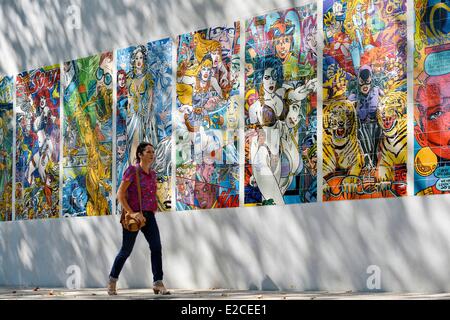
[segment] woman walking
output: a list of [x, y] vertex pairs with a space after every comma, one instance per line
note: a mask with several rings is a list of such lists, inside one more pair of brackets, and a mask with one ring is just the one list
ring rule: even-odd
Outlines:
[[[141, 142], [136, 149], [136, 156], [137, 164], [129, 166], [124, 173], [117, 195], [118, 199], [125, 210], [136, 215], [136, 219], [145, 224], [140, 230], [141, 230], [150, 246], [152, 271], [153, 275], [153, 289], [155, 294], [170, 294], [163, 284], [162, 255], [160, 236], [158, 226], [154, 215], [157, 208], [156, 189], [156, 173], [150, 168], [155, 159], [155, 153], [153, 145], [147, 142]], [[131, 253], [139, 230], [134, 232], [128, 230], [123, 227], [123, 239], [122, 246], [113, 264], [109, 277], [108, 294], [113, 295], [117, 294], [116, 284], [120, 273], [127, 259]], [[140, 184], [142, 204], [141, 208], [138, 190], [138, 180]]]

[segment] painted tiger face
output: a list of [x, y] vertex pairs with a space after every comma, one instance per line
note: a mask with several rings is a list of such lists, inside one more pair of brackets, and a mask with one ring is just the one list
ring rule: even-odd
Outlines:
[[324, 126], [325, 130], [331, 137], [333, 145], [338, 146], [342, 146], [346, 144], [352, 137], [355, 138], [356, 126], [355, 120], [356, 118], [356, 113], [354, 105], [351, 101], [338, 101], [332, 104], [325, 107], [324, 114]]
[[385, 135], [390, 136], [396, 134], [397, 128], [404, 115], [404, 109], [406, 105], [406, 92], [390, 92], [380, 100], [377, 110], [377, 116], [378, 122], [383, 131]]

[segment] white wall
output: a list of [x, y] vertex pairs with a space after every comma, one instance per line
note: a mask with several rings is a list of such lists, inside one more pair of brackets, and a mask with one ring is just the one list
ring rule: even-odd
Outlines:
[[[405, 199], [348, 201], [288, 206], [184, 212], [157, 215], [162, 238], [165, 279], [170, 288], [239, 288], [317, 290], [367, 290], [367, 266], [376, 265], [381, 269], [381, 289], [386, 291], [441, 292], [450, 290], [450, 276], [448, 270], [450, 258], [450, 218], [448, 211], [450, 195], [423, 198], [411, 197]], [[82, 287], [104, 287], [114, 258], [119, 248], [121, 239], [118, 217], [99, 217], [95, 218], [77, 218], [36, 221], [8, 222], [0, 224], [0, 285], [15, 286], [65, 286], [69, 275], [65, 272], [70, 265], [80, 266]], [[139, 235], [135, 248], [120, 277], [120, 287], [148, 287], [151, 283], [150, 254], [143, 236]]]
[[[294, 289], [301, 290], [367, 290], [367, 268], [371, 265], [379, 266], [381, 273], [381, 290], [442, 292], [450, 290], [450, 217], [448, 210], [450, 195], [350, 201], [283, 206], [166, 213], [157, 215], [162, 237], [165, 280], [170, 287], [183, 288]], [[138, 1], [134, 0], [96, 1], [23, 1], [2, 2], [0, 13], [0, 73], [12, 73], [168, 36], [172, 36], [210, 26], [258, 15], [274, 9], [301, 5], [301, 1], [217, 1]], [[105, 285], [114, 258], [120, 246], [121, 231], [117, 216], [0, 223], [0, 285], [17, 286], [65, 286], [69, 275], [65, 272], [70, 265], [80, 267], [81, 287], [101, 287]], [[122, 272], [119, 285], [123, 287], [148, 287], [151, 283], [150, 254], [144, 238], [140, 235], [133, 253]], [[81, 7], [81, 30], [66, 29], [64, 16], [70, 3]], [[409, 131], [410, 157], [412, 154], [412, 130]], [[408, 179], [412, 191], [412, 174]], [[410, 63], [407, 76], [412, 76]]]

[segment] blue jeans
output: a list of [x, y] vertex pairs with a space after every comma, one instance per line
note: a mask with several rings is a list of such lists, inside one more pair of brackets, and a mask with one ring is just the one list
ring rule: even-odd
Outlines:
[[[163, 280], [162, 259], [162, 250], [158, 226], [153, 212], [147, 211], [143, 211], [146, 221], [146, 225], [141, 230], [149, 244], [151, 255], [151, 264], [154, 281]], [[127, 259], [130, 255], [133, 249], [139, 231], [135, 232], [131, 232], [123, 228], [123, 241], [122, 246], [115, 260], [110, 273], [110, 278], [118, 279], [120, 273]]]

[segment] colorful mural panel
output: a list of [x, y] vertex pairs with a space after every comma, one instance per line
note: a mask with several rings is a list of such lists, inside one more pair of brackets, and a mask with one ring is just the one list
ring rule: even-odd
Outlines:
[[251, 19], [246, 22], [245, 67], [245, 205], [279, 205], [296, 203], [315, 202], [317, 197], [317, 140], [316, 136], [317, 108], [316, 88], [317, 84], [317, 55], [316, 50], [317, 16], [315, 3], [304, 6], [271, 13]]
[[174, 116], [176, 124], [176, 205], [177, 210], [204, 209], [239, 206], [239, 156], [238, 149], [239, 115], [239, 78], [240, 26], [237, 21], [234, 25], [213, 27], [179, 36], [177, 46], [177, 109]]
[[323, 118], [323, 201], [366, 198], [395, 197], [406, 195], [407, 131], [406, 94], [406, 47], [407, 43], [406, 12], [406, 1], [382, 0], [378, 1], [360, 0], [340, 1], [324, 0], [324, 26], [325, 38], [323, 68], [323, 93], [324, 97]]
[[[150, 141], [156, 148], [156, 159], [158, 211], [207, 209], [239, 206], [239, 187], [244, 188], [244, 206], [296, 204], [317, 201], [317, 5], [312, 3], [304, 6], [275, 11], [245, 21], [245, 56], [244, 101], [240, 96], [240, 24], [222, 25], [180, 35], [177, 42], [176, 109], [172, 115], [172, 42], [169, 38], [117, 50], [115, 65], [112, 51], [67, 62], [62, 75], [64, 86], [63, 113], [60, 113], [60, 66], [56, 65], [20, 73], [14, 82], [12, 77], [0, 76], [0, 221], [12, 221], [12, 198], [14, 185], [16, 220], [59, 217], [61, 209], [59, 184], [62, 179], [62, 211], [64, 217], [110, 215], [112, 208], [112, 170], [117, 170], [117, 187], [127, 166], [135, 164], [135, 153], [139, 141]], [[323, 201], [405, 196], [407, 192], [407, 82], [406, 73], [407, 31], [406, 0], [323, 0], [324, 49], [323, 54]], [[450, 147], [449, 114], [450, 88], [450, 0], [414, 0], [414, 73], [414, 191], [416, 195], [450, 193]], [[116, 168], [112, 167], [113, 67], [117, 67], [116, 142]], [[239, 138], [243, 132], [245, 156], [243, 186], [239, 186], [240, 170]], [[63, 176], [59, 177], [60, 119], [63, 119]], [[176, 123], [174, 134], [176, 177], [172, 177], [172, 120]], [[15, 181], [13, 186], [13, 151], [16, 157]], [[174, 182], [176, 193], [175, 204], [171, 196]], [[18, 138], [13, 146], [13, 127]], [[244, 118], [240, 120], [241, 104]], [[117, 213], [122, 209], [117, 201]]]
[[[143, 141], [151, 142], [155, 147], [156, 160], [154, 168], [157, 174], [157, 187], [158, 211], [167, 211], [172, 209], [171, 198], [172, 182], [171, 171], [172, 166], [171, 162], [172, 108], [172, 42], [169, 38], [153, 42], [144, 45], [134, 46], [117, 51], [117, 156], [116, 160], [117, 166], [117, 186], [121, 181], [123, 172], [130, 165], [135, 165], [135, 155], [138, 144]], [[118, 204], [118, 213], [121, 206]]]
[[415, 138], [414, 167], [415, 195], [442, 194], [450, 192], [450, 88], [450, 29], [449, 25], [450, 17], [450, 1], [425, 0], [421, 1], [415, 0], [415, 41], [414, 64], [414, 97], [415, 101], [414, 114], [414, 128]]
[[0, 221], [12, 221], [12, 193], [13, 161], [13, 125], [12, 121], [13, 117], [13, 102], [14, 98], [13, 85], [13, 77], [4, 76], [0, 76]]
[[101, 54], [75, 60], [64, 63], [64, 84], [63, 161], [64, 176], [63, 183], [63, 216], [83, 216], [106, 215], [111, 214], [112, 150], [112, 94], [113, 52], [106, 52]]
[[59, 217], [60, 206], [59, 193], [60, 110], [60, 66], [57, 65], [20, 73], [16, 79], [16, 175], [15, 220], [22, 220]]

